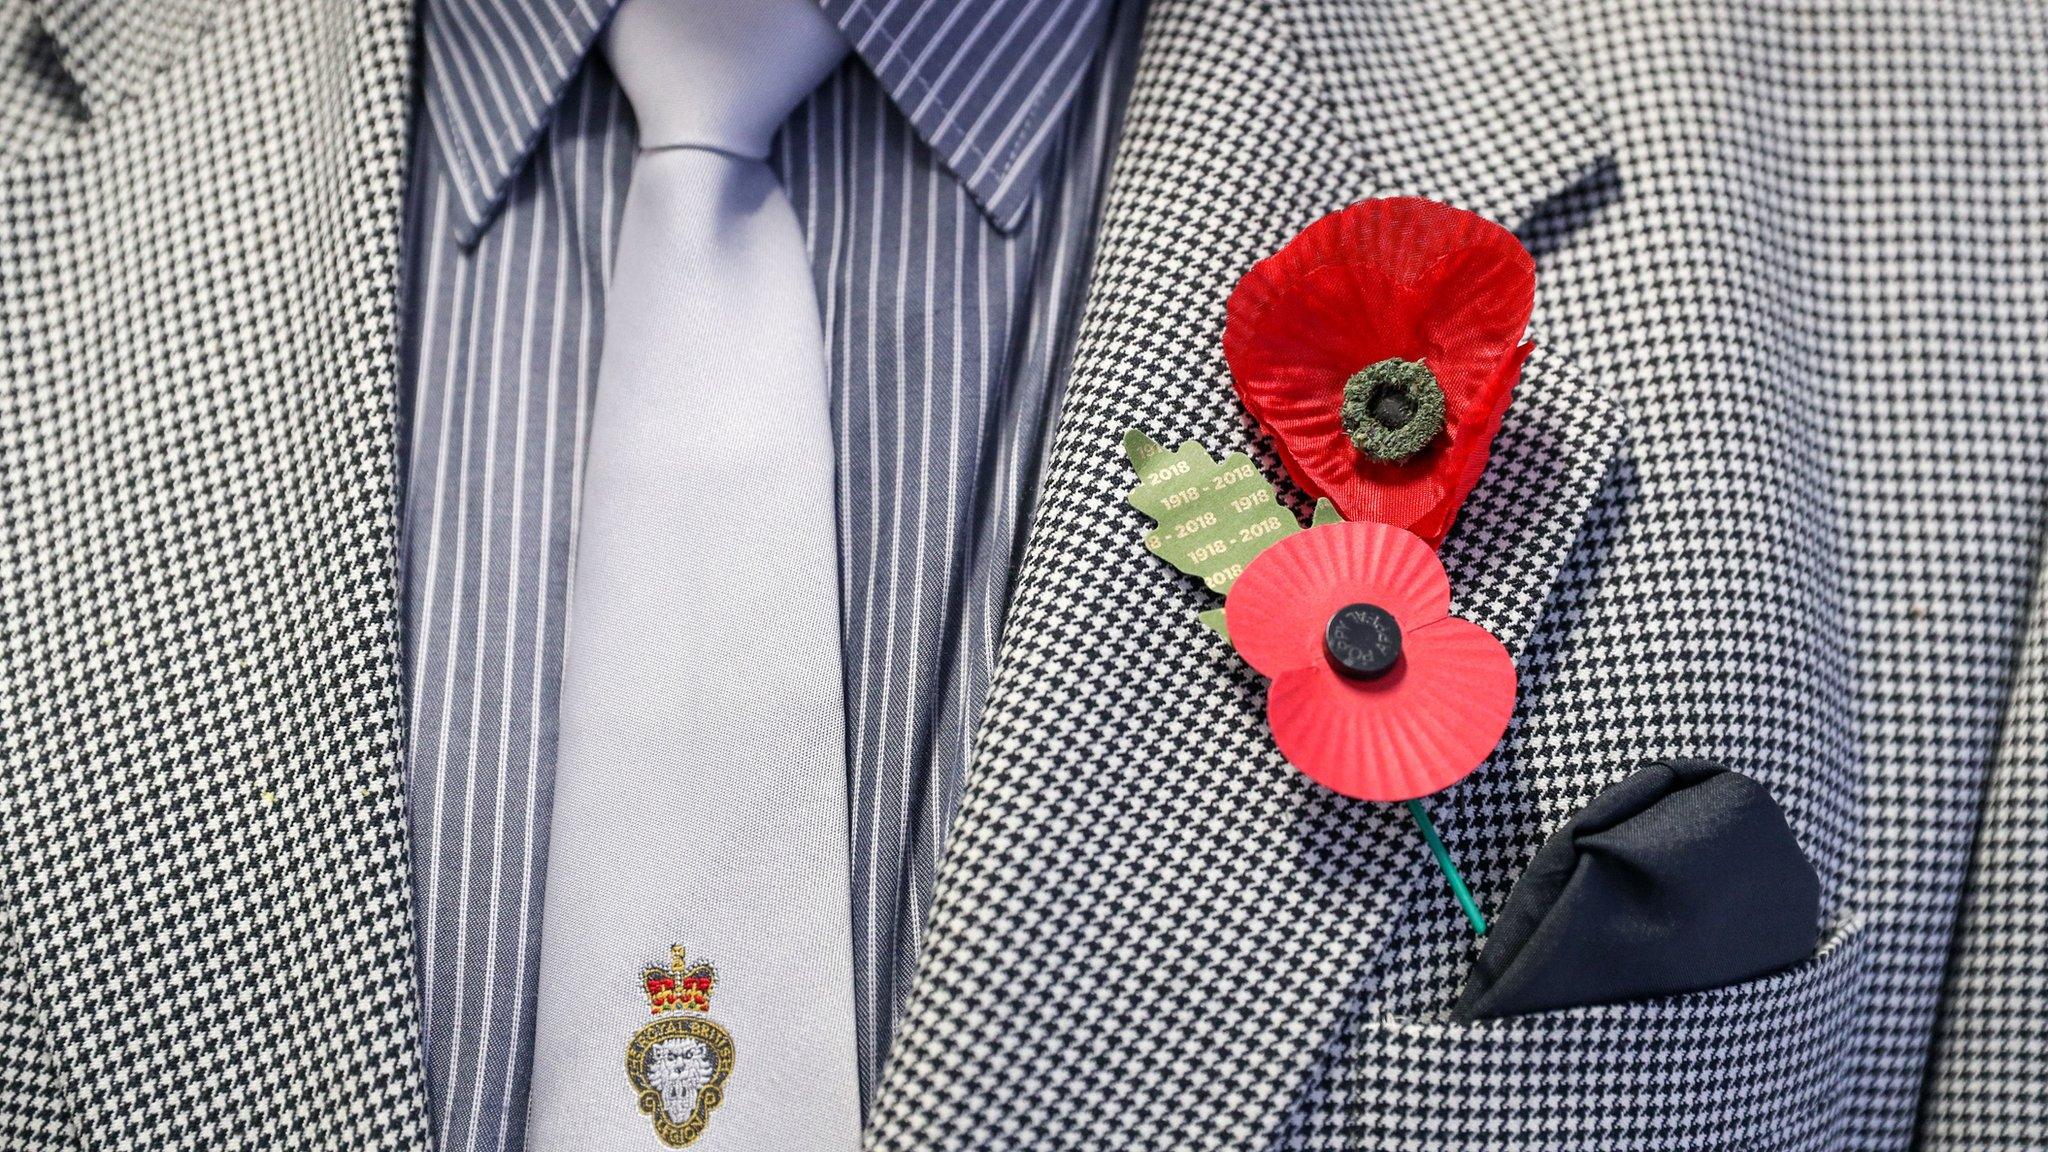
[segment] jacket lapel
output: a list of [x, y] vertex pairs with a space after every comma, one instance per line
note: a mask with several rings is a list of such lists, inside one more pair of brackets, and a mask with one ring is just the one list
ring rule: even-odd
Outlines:
[[171, 63], [190, 51], [215, 17], [222, 0], [28, 0], [46, 31], [57, 46], [59, 57], [90, 112], [103, 115], [124, 98], [138, 95]]
[[1376, 194], [1422, 194], [1481, 213], [1511, 228], [1522, 226], [1543, 203], [1589, 175], [1606, 154], [1605, 124], [1598, 110], [1582, 89], [1580, 78], [1529, 0], [1439, 0], [1425, 5], [1391, 0], [1282, 0], [1276, 7], [1333, 114], [1365, 155], [1378, 179]]
[[418, 1063], [400, 794], [395, 583], [394, 307], [399, 209], [409, 101], [410, 14], [403, 0], [214, 5], [160, 0], [37, 0], [90, 115], [77, 131], [0, 168], [0, 428], [0, 714], [0, 826], [7, 830], [5, 915], [28, 1002], [5, 1002], [12, 1038], [29, 1018], [54, 1069], [47, 1106], [84, 1147], [427, 1147]]
[[[1343, 801], [1296, 774], [1272, 749], [1263, 714], [1265, 684], [1194, 619], [1216, 599], [1139, 545], [1148, 524], [1123, 501], [1134, 482], [1119, 447], [1127, 427], [1223, 449], [1255, 445], [1218, 351], [1225, 299], [1241, 273], [1315, 217], [1364, 196], [1408, 191], [1470, 205], [1514, 224], [1592, 169], [1601, 151], [1597, 121], [1560, 60], [1516, 0], [1467, 0], [1434, 17], [1407, 3], [1242, 5], [1223, 0], [1154, 0], [1108, 194], [1089, 306], [968, 789], [942, 874], [915, 989], [870, 1120], [870, 1148], [1071, 1147], [1109, 1138], [1126, 1147], [1252, 1147], [1279, 1137], [1335, 1045], [1347, 1005], [1368, 994], [1390, 926], [1433, 890], [1422, 852], [1398, 809]], [[1463, 610], [1523, 652], [1617, 441], [1604, 401], [1540, 335], [1489, 471], [1445, 553]], [[1265, 444], [1256, 448], [1269, 478], [1284, 476]]]

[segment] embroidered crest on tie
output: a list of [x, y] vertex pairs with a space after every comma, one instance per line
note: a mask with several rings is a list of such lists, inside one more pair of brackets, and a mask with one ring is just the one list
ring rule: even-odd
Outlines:
[[678, 1148], [692, 1144], [705, 1131], [710, 1113], [720, 1105], [735, 1059], [735, 1045], [728, 1031], [707, 1016], [716, 980], [716, 969], [709, 963], [686, 964], [685, 948], [674, 945], [668, 965], [647, 965], [642, 975], [643, 989], [654, 1019], [635, 1032], [625, 1049], [625, 1074], [638, 1095], [639, 1110], [651, 1117], [656, 1135], [666, 1146]]
[[1216, 461], [1196, 442], [1171, 451], [1134, 429], [1123, 446], [1141, 481], [1128, 498], [1158, 524], [1146, 547], [1228, 599], [1200, 617], [1270, 681], [1267, 718], [1278, 749], [1303, 774], [1348, 797], [1406, 804], [1476, 933], [1487, 925], [1419, 800], [1461, 780], [1486, 760], [1504, 733], [1517, 699], [1516, 669], [1504, 645], [1482, 627], [1450, 615], [1451, 585], [1435, 554], [1484, 468], [1531, 344], [1523, 339], [1534, 298], [1534, 261], [1510, 232], [1475, 214], [1415, 197], [1366, 200], [1318, 220], [1245, 276], [1229, 299], [1223, 345], [1239, 396], [1298, 487], [1318, 503], [1304, 530], [1244, 452]]

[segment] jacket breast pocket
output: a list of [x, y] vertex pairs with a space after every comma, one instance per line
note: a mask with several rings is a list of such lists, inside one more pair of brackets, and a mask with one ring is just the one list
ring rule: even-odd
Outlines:
[[1358, 1133], [1426, 1135], [1433, 1152], [1565, 1150], [1576, 1152], [1815, 1152], [1835, 1148], [1851, 1044], [1869, 964], [1869, 940], [1860, 921], [1850, 917], [1828, 932], [1813, 957], [1788, 969], [1734, 986], [1654, 1000], [1562, 1010], [1467, 1024], [1440, 1018], [1377, 1016], [1361, 1023], [1347, 1064], [1354, 1078], [1347, 1125]]

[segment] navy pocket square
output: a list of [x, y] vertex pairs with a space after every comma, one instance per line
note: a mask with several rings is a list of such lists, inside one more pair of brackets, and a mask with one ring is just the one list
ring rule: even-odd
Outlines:
[[1452, 1013], [1460, 1020], [1474, 1020], [1693, 992], [1748, 980], [1791, 966], [1812, 954], [1819, 934], [1819, 881], [1773, 797], [1752, 778], [1703, 761], [1652, 763], [1596, 797], [1545, 842], [1508, 897]]

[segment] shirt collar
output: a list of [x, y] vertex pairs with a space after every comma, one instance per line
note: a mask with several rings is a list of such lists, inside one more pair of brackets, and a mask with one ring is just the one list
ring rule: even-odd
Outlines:
[[[974, 4], [927, 0], [818, 0], [918, 134], [1000, 230], [1016, 228], [1033, 198], [1063, 112], [1078, 90], [1105, 35], [1111, 0], [981, 0]], [[618, 0], [428, 0], [426, 18], [426, 114], [453, 187], [463, 243], [471, 243], [495, 214]]]

